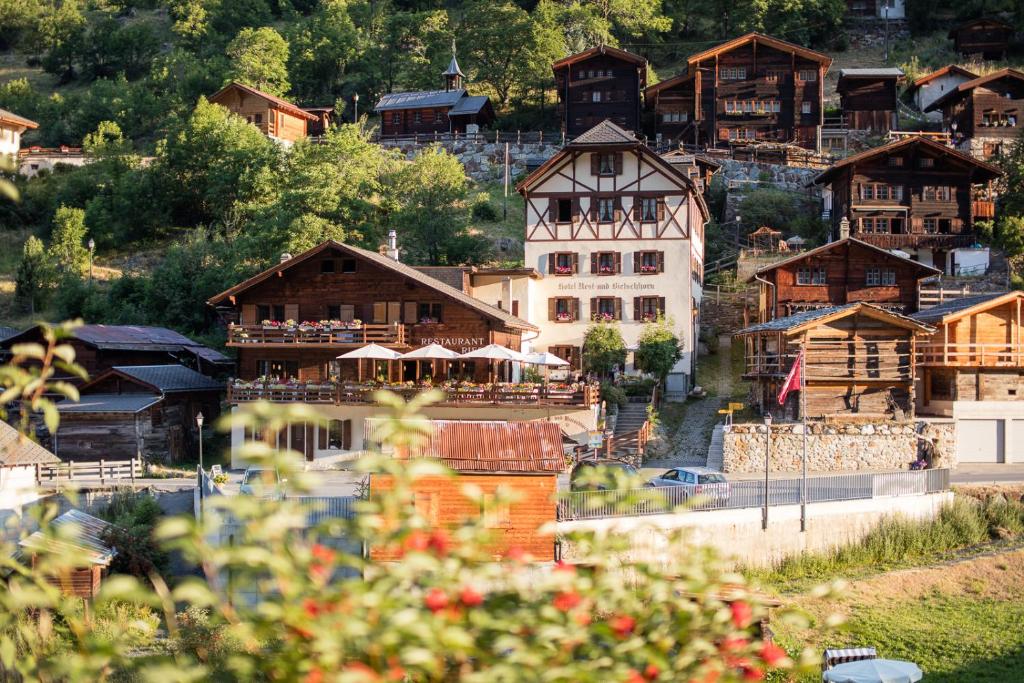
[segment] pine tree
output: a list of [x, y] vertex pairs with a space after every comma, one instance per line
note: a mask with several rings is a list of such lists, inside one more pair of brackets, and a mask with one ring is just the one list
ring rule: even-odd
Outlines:
[[57, 209], [54, 217], [49, 254], [51, 262], [64, 273], [71, 275], [84, 276], [88, 269], [89, 255], [84, 243], [87, 231], [85, 223], [85, 211], [77, 208], [71, 208], [63, 205]]

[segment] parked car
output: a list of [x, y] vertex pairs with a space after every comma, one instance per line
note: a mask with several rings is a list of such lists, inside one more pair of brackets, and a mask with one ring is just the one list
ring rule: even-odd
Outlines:
[[276, 468], [269, 468], [254, 466], [249, 466], [243, 475], [240, 487], [240, 493], [246, 495], [260, 495], [277, 499], [284, 499], [284, 485], [288, 479], [281, 479], [280, 475]]
[[727, 502], [730, 496], [730, 486], [725, 476], [721, 473], [705, 467], [677, 467], [668, 470], [662, 474], [649, 480], [649, 484], [656, 487], [683, 487], [685, 491], [685, 497], [696, 496], [702, 496], [716, 503]]
[[620, 488], [620, 480], [626, 477], [639, 478], [639, 471], [631, 465], [622, 461], [611, 459], [580, 460], [574, 467], [570, 476], [570, 487], [572, 491], [597, 490], [611, 490]]

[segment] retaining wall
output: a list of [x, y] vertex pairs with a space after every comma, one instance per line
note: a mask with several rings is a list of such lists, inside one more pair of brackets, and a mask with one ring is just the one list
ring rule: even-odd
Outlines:
[[[503, 177], [503, 168], [506, 142], [486, 142], [470, 140], [443, 140], [436, 143], [458, 158], [465, 167], [467, 176], [479, 182], [499, 180]], [[550, 142], [536, 143], [508, 143], [511, 178], [525, 174], [528, 162], [544, 162], [562, 148], [560, 140]], [[423, 142], [403, 141], [392, 142], [384, 141], [382, 145], [400, 150], [407, 158], [411, 159], [426, 146]]]

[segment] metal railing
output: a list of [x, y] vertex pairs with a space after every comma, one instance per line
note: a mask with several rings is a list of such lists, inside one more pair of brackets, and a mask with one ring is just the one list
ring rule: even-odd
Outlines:
[[472, 133], [451, 133], [443, 132], [378, 135], [373, 140], [384, 145], [391, 144], [428, 144], [460, 141], [486, 143], [537, 144], [545, 143], [563, 145], [569, 140], [562, 132], [528, 131], [499, 131], [495, 130]]
[[353, 496], [289, 496], [287, 500], [299, 503], [306, 511], [308, 525], [314, 525], [328, 519], [349, 519], [355, 516], [355, 504], [360, 498]]
[[[695, 486], [647, 487], [634, 489], [602, 491], [579, 491], [562, 494], [557, 502], [557, 513], [559, 521], [666, 514], [685, 504], [687, 510], [702, 511], [763, 507], [765, 500], [765, 482], [761, 480], [733, 481], [726, 485], [706, 485], [700, 493]], [[859, 473], [816, 476], [807, 479], [807, 503], [818, 503], [934, 493], [949, 490], [950, 470], [944, 469], [882, 473]], [[769, 506], [796, 505], [800, 503], [801, 478], [771, 479], [767, 491]]]
[[330, 346], [365, 345], [373, 342], [382, 345], [407, 345], [411, 337], [407, 325], [397, 324], [363, 324], [358, 327], [342, 328], [298, 326], [291, 327], [254, 325], [231, 325], [228, 329], [228, 345], [237, 346], [255, 344], [267, 345], [308, 346]]

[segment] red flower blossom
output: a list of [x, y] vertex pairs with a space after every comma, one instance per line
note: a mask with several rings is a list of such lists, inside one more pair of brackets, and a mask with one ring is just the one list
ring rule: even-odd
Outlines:
[[776, 666], [782, 661], [787, 658], [787, 654], [784, 649], [772, 642], [765, 642], [762, 647], [760, 654], [761, 658], [768, 666], [772, 667]]
[[404, 552], [424, 552], [428, 549], [430, 536], [425, 532], [420, 530], [413, 530], [402, 540], [402, 548]]
[[754, 666], [745, 666], [743, 669], [743, 679], [747, 681], [758, 681], [763, 680], [764, 674], [760, 669]]
[[644, 678], [650, 681], [656, 679], [660, 674], [660, 669], [656, 665], [652, 664], [648, 664], [644, 671]]
[[326, 564], [331, 564], [334, 562], [336, 554], [334, 550], [320, 544], [314, 544], [311, 549], [311, 552], [314, 558], [320, 562]]
[[315, 618], [324, 611], [322, 605], [311, 598], [305, 598], [302, 604], [305, 612], [310, 618]]
[[610, 620], [609, 624], [615, 634], [620, 638], [624, 638], [631, 634], [636, 624], [636, 620], [632, 617], [628, 615], [617, 615]]
[[645, 679], [640, 673], [640, 672], [634, 669], [631, 669], [628, 674], [626, 679], [626, 683], [645, 683]]
[[427, 593], [424, 599], [424, 605], [431, 611], [435, 613], [443, 609], [448, 606], [448, 597], [442, 589], [436, 587], [430, 589]]
[[478, 606], [483, 603], [484, 597], [482, 594], [471, 587], [464, 587], [460, 593], [459, 599], [462, 604], [468, 607], [473, 607]]
[[557, 594], [552, 601], [553, 606], [560, 611], [566, 612], [578, 606], [582, 601], [582, 597], [574, 591], [564, 591]]
[[743, 650], [748, 644], [748, 640], [744, 638], [730, 636], [723, 639], [718, 648], [723, 652], [734, 652]]
[[586, 612], [581, 612], [575, 615], [575, 620], [578, 625], [585, 627], [590, 625], [592, 621], [592, 617], [590, 613]]
[[393, 665], [388, 669], [387, 676], [387, 680], [392, 681], [403, 681], [406, 675], [406, 671], [401, 666], [397, 665]]
[[510, 546], [504, 555], [506, 559], [516, 562], [523, 562], [526, 558], [525, 550], [520, 546]]
[[359, 680], [373, 682], [380, 680], [380, 676], [370, 667], [364, 663], [360, 662], [352, 662], [345, 665], [342, 669], [342, 673], [357, 673], [362, 675]]
[[324, 676], [323, 671], [316, 666], [309, 671], [304, 679], [305, 683], [322, 683]]
[[452, 545], [451, 540], [446, 531], [439, 529], [434, 531], [430, 536], [428, 543], [429, 548], [435, 552], [438, 556], [442, 556], [448, 553]]
[[572, 574], [576, 572], [575, 566], [567, 563], [561, 560], [559, 560], [555, 565], [553, 569], [555, 571], [564, 572]]
[[746, 628], [749, 625], [753, 615], [753, 611], [750, 605], [746, 602], [738, 599], [730, 604], [733, 625], [738, 629]]

